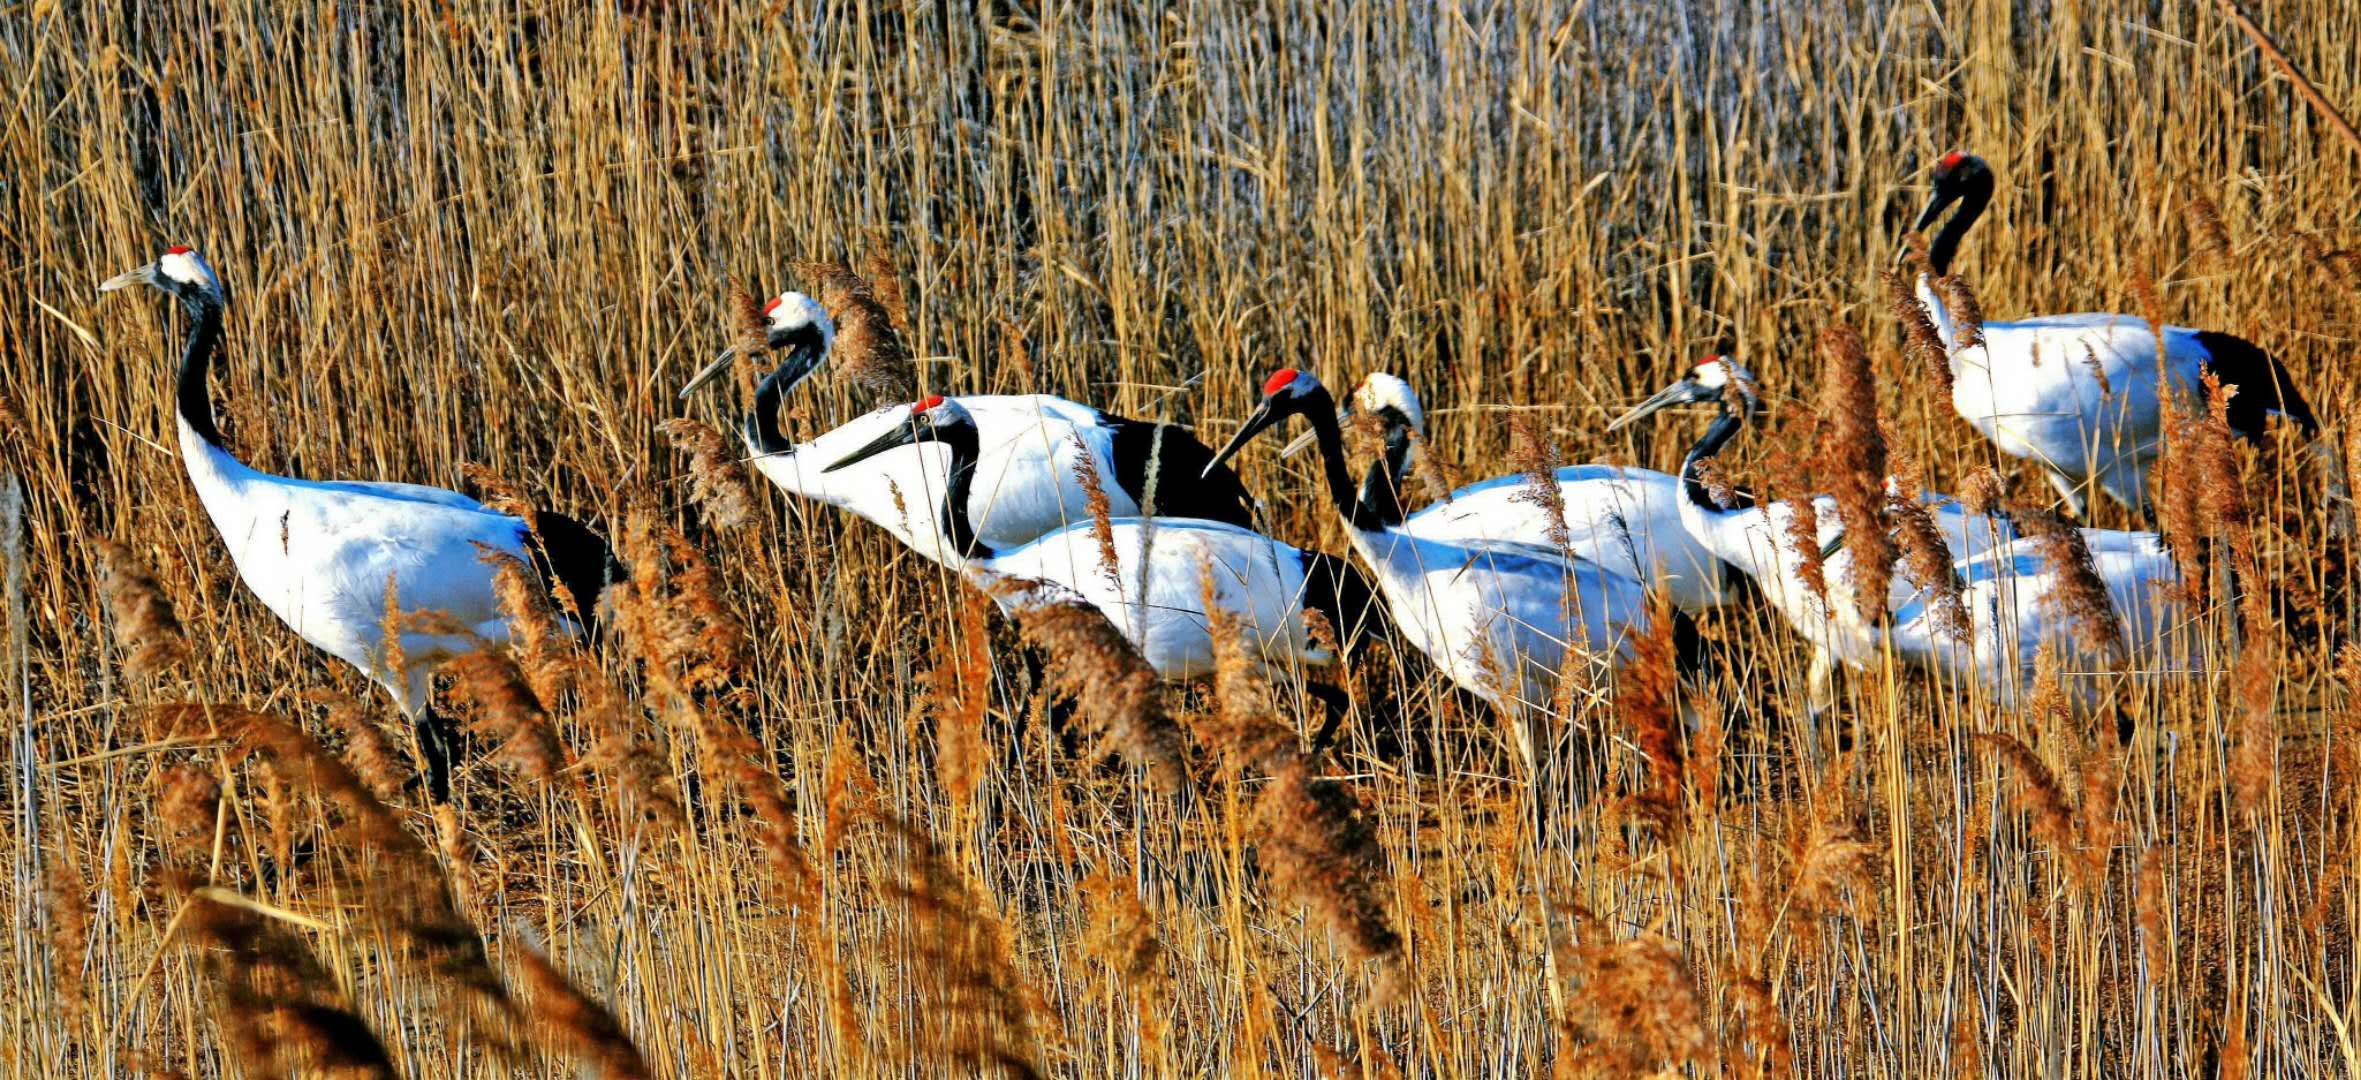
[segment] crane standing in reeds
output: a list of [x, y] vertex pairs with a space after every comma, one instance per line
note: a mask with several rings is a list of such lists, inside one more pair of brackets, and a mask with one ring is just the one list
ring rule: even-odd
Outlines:
[[[1531, 477], [1515, 473], [1458, 487], [1425, 508], [1406, 514], [1396, 529], [1407, 536], [1450, 543], [1512, 542], [1556, 546], [1622, 575], [1662, 586], [1675, 605], [1695, 614], [1736, 600], [1747, 584], [1744, 577], [1692, 540], [1680, 525], [1677, 480], [1670, 475], [1634, 466], [1582, 464], [1555, 468], [1549, 475], [1558, 492], [1556, 507], [1531, 495]], [[1339, 409], [1340, 420], [1356, 414], [1376, 417], [1386, 441], [1388, 470], [1397, 491], [1402, 490], [1425, 437], [1425, 415], [1419, 397], [1405, 379], [1381, 371], [1363, 376]], [[1284, 457], [1314, 443], [1320, 435], [1315, 427], [1292, 441], [1281, 451]]]
[[[1231, 470], [1203, 473], [1213, 453], [1183, 427], [1119, 417], [1054, 395], [965, 395], [958, 400], [980, 434], [967, 508], [978, 537], [991, 547], [1014, 547], [1089, 518], [1093, 499], [1104, 499], [1113, 517], [1168, 516], [1251, 526], [1254, 502]], [[831, 468], [848, 454], [908, 424], [908, 396], [796, 445], [779, 428], [776, 409], [791, 391], [826, 365], [837, 346], [837, 328], [824, 306], [806, 294], [789, 291], [771, 299], [763, 309], [762, 348], [782, 357], [761, 383], [739, 427], [755, 467], [781, 490], [844, 509], [886, 529], [909, 548], [953, 570], [963, 565], [965, 548], [945, 545], [917, 454], [856, 468]], [[684, 398], [714, 381], [749, 344], [730, 348], [692, 378], [680, 393]], [[864, 369], [907, 361], [855, 358]]]
[[2207, 369], [2239, 391], [2230, 401], [2228, 423], [2241, 439], [2260, 439], [2270, 418], [2281, 417], [2314, 434], [2319, 423], [2282, 363], [2252, 343], [2228, 333], [2157, 324], [2142, 316], [2102, 313], [2037, 316], [2004, 322], [1983, 320], [1972, 295], [1949, 273], [1960, 243], [1994, 197], [1995, 175], [1984, 159], [1955, 150], [1941, 158], [1933, 170], [1933, 196], [1911, 229], [1917, 233], [1942, 220], [1927, 250], [1925, 270], [1916, 277], [1915, 293], [1941, 341], [1955, 411], [2005, 453], [2034, 462], [2078, 517], [2085, 515], [2091, 487], [2139, 513], [2148, 509], [2147, 474], [2162, 450], [2169, 395], [2201, 395], [2200, 374]]
[[1549, 770], [1549, 718], [1563, 678], [1604, 686], [1650, 624], [1647, 588], [1641, 582], [1555, 546], [1473, 538], [1457, 541], [1424, 538], [1404, 530], [1391, 459], [1404, 445], [1398, 428], [1395, 450], [1374, 463], [1357, 494], [1349, 476], [1337, 404], [1313, 374], [1288, 367], [1273, 373], [1263, 385], [1261, 403], [1215, 459], [1225, 462], [1259, 434], [1300, 415], [1313, 427], [1326, 488], [1357, 554], [1369, 565], [1397, 633], [1427, 656], [1457, 684], [1509, 716], [1518, 751], [1537, 776]]
[[1045, 582], [1099, 609], [1163, 679], [1199, 678], [1215, 671], [1216, 650], [1209, 626], [1208, 604], [1227, 612], [1249, 637], [1267, 668], [1334, 663], [1339, 642], [1320, 640], [1306, 614], [1317, 610], [1332, 630], [1369, 624], [1369, 595], [1338, 588], [1329, 557], [1294, 548], [1228, 522], [1176, 517], [1088, 518], [1014, 546], [1000, 547], [979, 533], [970, 511], [984, 436], [964, 401], [935, 395], [908, 406], [894, 426], [825, 467], [829, 473], [847, 469], [898, 448], [940, 444], [949, 450], [938, 515], [940, 547], [1006, 607], [1019, 606], [994, 585], [1007, 578]]
[[[2185, 669], [2191, 664], [2173, 559], [2156, 534], [2074, 529], [2052, 519], [2043, 527], [1961, 557], [1940, 557], [1937, 572], [1887, 576], [1882, 594], [1863, 595], [1855, 583], [1880, 576], [1855, 574], [1851, 565], [1868, 545], [1837, 545], [1840, 516], [1831, 505], [1803, 507], [1787, 502], [1731, 507], [1715, 496], [1707, 465], [1746, 427], [1758, 410], [1752, 377], [1734, 364], [1712, 361], [1625, 415], [1626, 423], [1675, 401], [1720, 401], [1722, 411], [1687, 453], [1681, 471], [1683, 524], [1700, 542], [1753, 578], [1767, 599], [1813, 647], [1807, 694], [1816, 714], [1833, 703], [1831, 678], [1837, 666], [1872, 667], [1889, 653], [1905, 665], [1935, 673], [1949, 687], [1975, 686], [2003, 707], [2019, 700], [2034, 683], [2038, 656], [2046, 647], [2074, 663], [2074, 670], [2106, 674], [2163, 674]], [[2087, 705], [2102, 689], [2093, 683], [2076, 696]]]
[[245, 465], [228, 450], [215, 421], [206, 385], [230, 293], [201, 254], [175, 245], [151, 263], [101, 283], [101, 292], [148, 284], [177, 300], [192, 321], [177, 381], [176, 408], [181, 455], [189, 477], [248, 590], [306, 642], [347, 662], [384, 687], [414, 726], [433, 801], [447, 802], [457, 735], [432, 708], [432, 674], [443, 661], [509, 637], [490, 553], [537, 567], [546, 584], [569, 595], [573, 610], [588, 620], [605, 585], [625, 575], [605, 541], [575, 520], [544, 510], [528, 520], [494, 511], [457, 491], [405, 483], [306, 480], [268, 474]]

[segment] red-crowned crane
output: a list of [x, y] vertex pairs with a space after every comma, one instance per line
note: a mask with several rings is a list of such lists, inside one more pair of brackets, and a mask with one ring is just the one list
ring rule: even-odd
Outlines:
[[[1631, 652], [1635, 634], [1647, 632], [1649, 608], [1643, 583], [1549, 545], [1472, 538], [1456, 541], [1425, 538], [1405, 530], [1390, 464], [1376, 461], [1356, 494], [1344, 451], [1338, 407], [1328, 391], [1312, 373], [1290, 368], [1277, 371], [1263, 384], [1260, 404], [1214, 460], [1226, 461], [1260, 433], [1299, 415], [1310, 423], [1319, 449], [1327, 494], [1346, 525], [1351, 545], [1370, 569], [1399, 635], [1423, 652], [1457, 684], [1519, 721], [1512, 726], [1521, 756], [1537, 776], [1549, 770], [1548, 719], [1562, 676], [1603, 687]], [[1396, 446], [1407, 447], [1406, 431], [1396, 429]]]
[[[1670, 475], [1634, 466], [1586, 464], [1557, 468], [1552, 476], [1565, 511], [1559, 521], [1532, 493], [1524, 475], [1498, 477], [1460, 487], [1433, 504], [1407, 515], [1396, 528], [1406, 535], [1449, 543], [1502, 541], [1555, 546], [1619, 574], [1662, 586], [1674, 604], [1694, 614], [1733, 601], [1744, 586], [1744, 578], [1691, 539], [1680, 525], [1677, 480]], [[1385, 372], [1362, 376], [1339, 413], [1379, 417], [1385, 436], [1393, 482], [1400, 491], [1425, 428], [1421, 401], [1407, 381]], [[1291, 454], [1319, 437], [1316, 428], [1290, 442], [1281, 455]]]
[[[2017, 702], [2033, 684], [2037, 654], [2046, 645], [2070, 661], [2091, 656], [2078, 636], [2068, 578], [2037, 550], [2037, 539], [2010, 539], [1955, 560], [1952, 575], [1960, 587], [1966, 628], [1947, 625], [1931, 590], [1896, 573], [1884, 603], [1869, 605], [1878, 615], [1866, 619], [1850, 588], [1850, 549], [1835, 551], [1824, 564], [1825, 599], [1804, 586], [1803, 559], [1789, 533], [1795, 509], [1786, 501], [1735, 509], [1720, 505], [1703, 479], [1702, 468], [1745, 428], [1755, 411], [1747, 381], [1725, 396], [1737, 374], [1730, 365], [1709, 365], [1691, 373], [1682, 400], [1720, 400], [1723, 410], [1686, 455], [1681, 472], [1683, 522], [1691, 533], [1721, 558], [1751, 575], [1767, 599], [1814, 648], [1808, 694], [1816, 714], [1833, 701], [1829, 678], [1837, 664], [1873, 668], [1888, 653], [1907, 666], [1938, 673], [1948, 686], [1975, 685], [2003, 708]], [[2176, 603], [2174, 563], [2156, 534], [2081, 530], [2123, 637], [2113, 645], [2126, 672], [2154, 675], [2186, 670], [2192, 658], [2178, 632], [2188, 620]], [[1817, 513], [1820, 544], [1831, 547], [1838, 518], [1831, 505]], [[2076, 687], [2078, 701], [2092, 700], [2092, 687]]]
[[[580, 523], [550, 511], [536, 514], [538, 532], [519, 517], [501, 514], [456, 491], [402, 483], [304, 480], [263, 473], [240, 462], [222, 442], [205, 385], [221, 333], [230, 293], [204, 258], [186, 246], [173, 246], [154, 262], [101, 283], [101, 292], [148, 284], [177, 300], [192, 321], [176, 385], [180, 449], [190, 479], [247, 589], [303, 640], [357, 668], [387, 691], [415, 728], [433, 801], [447, 802], [456, 735], [432, 709], [432, 673], [445, 660], [509, 636], [484, 552], [498, 552], [535, 565], [552, 588], [563, 588], [586, 617], [595, 610], [601, 590], [624, 574], [605, 541]], [[445, 620], [434, 630], [404, 630], [399, 637], [400, 669], [389, 670], [385, 634], [389, 588], [398, 611]]]
[[[1081, 477], [1094, 474], [1114, 517], [1157, 515], [1251, 526], [1254, 503], [1234, 473], [1222, 468], [1200, 478], [1213, 453], [1184, 428], [1114, 416], [1054, 395], [970, 395], [958, 399], [980, 433], [968, 507], [977, 535], [991, 548], [1011, 548], [1089, 518], [1090, 490]], [[906, 403], [879, 408], [799, 445], [780, 432], [775, 413], [782, 398], [826, 363], [834, 341], [835, 325], [816, 299], [791, 290], [766, 304], [766, 347], [783, 358], [761, 382], [740, 427], [756, 468], [783, 490], [852, 512], [888, 530], [911, 549], [954, 570], [961, 565], [964, 549], [945, 546], [918, 455], [902, 455], [839, 471], [827, 467], [888, 432], [902, 430], [912, 416]], [[686, 398], [729, 368], [734, 347], [695, 375], [680, 393]]]
[[1933, 171], [1933, 195], [1912, 229], [1921, 232], [1952, 211], [1928, 247], [1928, 272], [1917, 276], [1916, 291], [1950, 357], [1955, 411], [2007, 454], [2035, 462], [2076, 514], [2083, 516], [2092, 486], [2135, 512], [2147, 511], [2146, 475], [2162, 448], [2166, 408], [2159, 392], [2202, 395], [2201, 372], [2209, 368], [2224, 384], [2239, 388], [2228, 404], [2228, 423], [2241, 438], [2260, 438], [2270, 417], [2282, 417], [2315, 434], [2318, 422], [2284, 366], [2257, 346], [2232, 334], [2166, 325], [2160, 342], [2148, 321], [2135, 315], [2097, 313], [2054, 315], [1981, 323], [1978, 345], [1933, 285], [1929, 277], [1948, 274], [1962, 239], [1987, 207], [1994, 193], [1994, 172], [1981, 158], [1955, 150], [1939, 160]]
[[1236, 616], [1268, 669], [1283, 670], [1290, 664], [1325, 666], [1337, 658], [1314, 639], [1305, 612], [1317, 609], [1339, 633], [1365, 622], [1370, 598], [1341, 595], [1328, 557], [1302, 551], [1240, 526], [1220, 521], [1176, 517], [1118, 518], [1108, 521], [1114, 564], [1090, 517], [1016, 544], [1002, 546], [981, 535], [972, 515], [984, 436], [968, 401], [934, 395], [897, 411], [894, 424], [821, 468], [826, 474], [848, 471], [899, 448], [941, 444], [949, 453], [940, 481], [924, 489], [941, 491], [936, 520], [942, 550], [1008, 609], [1012, 604], [992, 585], [999, 578], [1029, 579], [1061, 587], [1100, 610], [1162, 678], [1185, 679], [1213, 673], [1215, 658], [1201, 576], [1211, 569], [1214, 605]]

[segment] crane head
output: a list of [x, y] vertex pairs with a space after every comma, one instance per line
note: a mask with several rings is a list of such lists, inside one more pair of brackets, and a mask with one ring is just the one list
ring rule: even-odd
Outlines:
[[825, 467], [822, 472], [834, 472], [899, 447], [944, 440], [953, 432], [965, 432], [972, 436], [976, 429], [974, 417], [955, 400], [939, 395], [933, 395], [911, 405], [905, 418], [875, 439]]
[[109, 279], [99, 285], [100, 292], [110, 292], [134, 285], [148, 285], [174, 296], [190, 307], [209, 305], [228, 306], [229, 293], [205, 258], [192, 248], [184, 245], [174, 245], [148, 264]]
[[1922, 232], [1941, 218], [1946, 209], [1979, 187], [1988, 195], [1993, 183], [1993, 176], [1987, 163], [1977, 155], [1954, 149], [1939, 159], [1930, 174], [1933, 183], [1930, 201], [1911, 227], [1912, 232]]
[[1201, 475], [1209, 475], [1223, 465], [1257, 435], [1282, 423], [1290, 417], [1308, 413], [1325, 405], [1332, 417], [1336, 414], [1334, 401], [1320, 380], [1310, 372], [1292, 368], [1282, 368], [1273, 373], [1263, 384], [1261, 401], [1230, 441], [1217, 453]]
[[1666, 408], [1677, 405], [1709, 403], [1735, 396], [1749, 412], [1759, 409], [1755, 376], [1728, 355], [1715, 354], [1704, 357], [1679, 380], [1652, 395], [1610, 423], [1606, 430], [1617, 430]]
[[[1418, 396], [1406, 380], [1386, 372], [1373, 372], [1363, 376], [1339, 407], [1340, 419], [1358, 412], [1377, 416], [1390, 428], [1399, 427], [1417, 435], [1424, 435], [1424, 412]], [[1306, 431], [1287, 443], [1281, 451], [1281, 458], [1292, 457], [1313, 443], [1317, 432]]]
[[[835, 325], [825, 309], [815, 298], [800, 292], [786, 291], [772, 298], [762, 309], [764, 336], [762, 351], [780, 354], [781, 360], [765, 380], [782, 394], [813, 374], [825, 362], [835, 338]], [[678, 396], [685, 398], [707, 385], [728, 369], [741, 346], [731, 345], [686, 383]]]

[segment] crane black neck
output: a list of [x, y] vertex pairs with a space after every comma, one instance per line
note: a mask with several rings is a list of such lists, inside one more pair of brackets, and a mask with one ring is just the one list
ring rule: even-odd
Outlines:
[[798, 327], [773, 333], [765, 344], [768, 351], [786, 357], [758, 384], [752, 407], [743, 420], [744, 438], [759, 454], [779, 454], [794, 449], [777, 422], [778, 408], [784, 397], [826, 362], [829, 342], [818, 326], [808, 323]]
[[[1324, 388], [1313, 391], [1314, 397], [1302, 410], [1313, 427], [1322, 459], [1324, 480], [1334, 505], [1352, 528], [1367, 532], [1382, 530], [1403, 521], [1391, 474], [1391, 446], [1387, 457], [1373, 463], [1361, 495], [1355, 492], [1345, 457], [1340, 422], [1334, 400]], [[1405, 435], [1403, 453], [1407, 454], [1407, 440]]]
[[781, 378], [783, 366], [768, 374], [758, 385], [752, 406], [743, 419], [743, 434], [746, 441], [757, 453], [766, 455], [787, 453], [793, 448], [777, 422], [777, 410], [786, 390]]
[[1397, 413], [1389, 408], [1384, 437], [1384, 450], [1379, 460], [1372, 463], [1360, 488], [1358, 508], [1370, 521], [1386, 525], [1401, 523], [1405, 518], [1401, 502], [1401, 491], [1407, 479], [1408, 458], [1412, 443], [1407, 424], [1395, 422]]
[[1722, 413], [1707, 429], [1684, 458], [1680, 474], [1683, 497], [1693, 504], [1711, 513], [1721, 513], [1727, 510], [1715, 496], [1703, 478], [1704, 463], [1715, 458], [1721, 451], [1748, 423], [1750, 410], [1736, 407], [1725, 403]]
[[966, 559], [988, 561], [997, 557], [997, 552], [982, 542], [973, 524], [969, 511], [974, 475], [980, 455], [980, 440], [973, 424], [962, 423], [937, 430], [935, 439], [950, 447], [949, 473], [943, 495], [940, 518], [941, 531], [953, 552]]
[[210, 297], [196, 296], [183, 299], [193, 321], [179, 372], [176, 391], [176, 407], [182, 421], [208, 444], [218, 448], [225, 448], [216, 424], [206, 384], [212, 358], [222, 333], [222, 305]]
[[1932, 273], [1939, 276], [1947, 274], [1965, 235], [1985, 211], [1993, 195], [1994, 181], [1990, 171], [1979, 169], [1961, 180], [1963, 189], [1955, 209], [1931, 242], [1928, 255], [1928, 263]]

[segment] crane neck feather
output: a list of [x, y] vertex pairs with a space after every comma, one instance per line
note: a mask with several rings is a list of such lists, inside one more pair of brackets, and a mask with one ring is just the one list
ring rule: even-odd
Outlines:
[[774, 370], [759, 383], [752, 404], [743, 421], [743, 438], [759, 454], [779, 454], [791, 451], [794, 446], [785, 436], [777, 421], [777, 409], [788, 388], [782, 384], [779, 370]]
[[1389, 424], [1386, 432], [1384, 454], [1370, 465], [1360, 489], [1356, 509], [1372, 521], [1388, 526], [1401, 524], [1405, 519], [1400, 496], [1407, 477], [1408, 456], [1412, 445], [1407, 428]]
[[998, 554], [982, 541], [973, 524], [969, 509], [974, 478], [980, 455], [980, 442], [976, 429], [967, 423], [938, 430], [937, 439], [950, 448], [949, 475], [945, 485], [940, 517], [944, 537], [955, 555], [964, 559], [989, 562]]
[[222, 306], [208, 297], [186, 301], [192, 324], [178, 376], [176, 392], [176, 407], [182, 421], [209, 445], [226, 449], [216, 424], [207, 388], [207, 379], [213, 356], [222, 334]]
[[[1304, 414], [1313, 427], [1321, 456], [1324, 480], [1332, 502], [1351, 527], [1366, 532], [1380, 531], [1401, 521], [1398, 500], [1387, 497], [1380, 506], [1364, 500], [1354, 488], [1344, 450], [1340, 422], [1333, 398], [1322, 388], [1305, 407]], [[1372, 464], [1370, 476], [1376, 487], [1390, 489], [1391, 483], [1385, 483], [1387, 463], [1383, 460]], [[1392, 507], [1389, 521], [1387, 506]]]
[[1980, 171], [1967, 179], [1956, 208], [1933, 239], [1929, 247], [1928, 264], [1934, 274], [1949, 274], [1952, 262], [1965, 235], [1986, 209], [1993, 195], [1993, 181], [1989, 173]]

